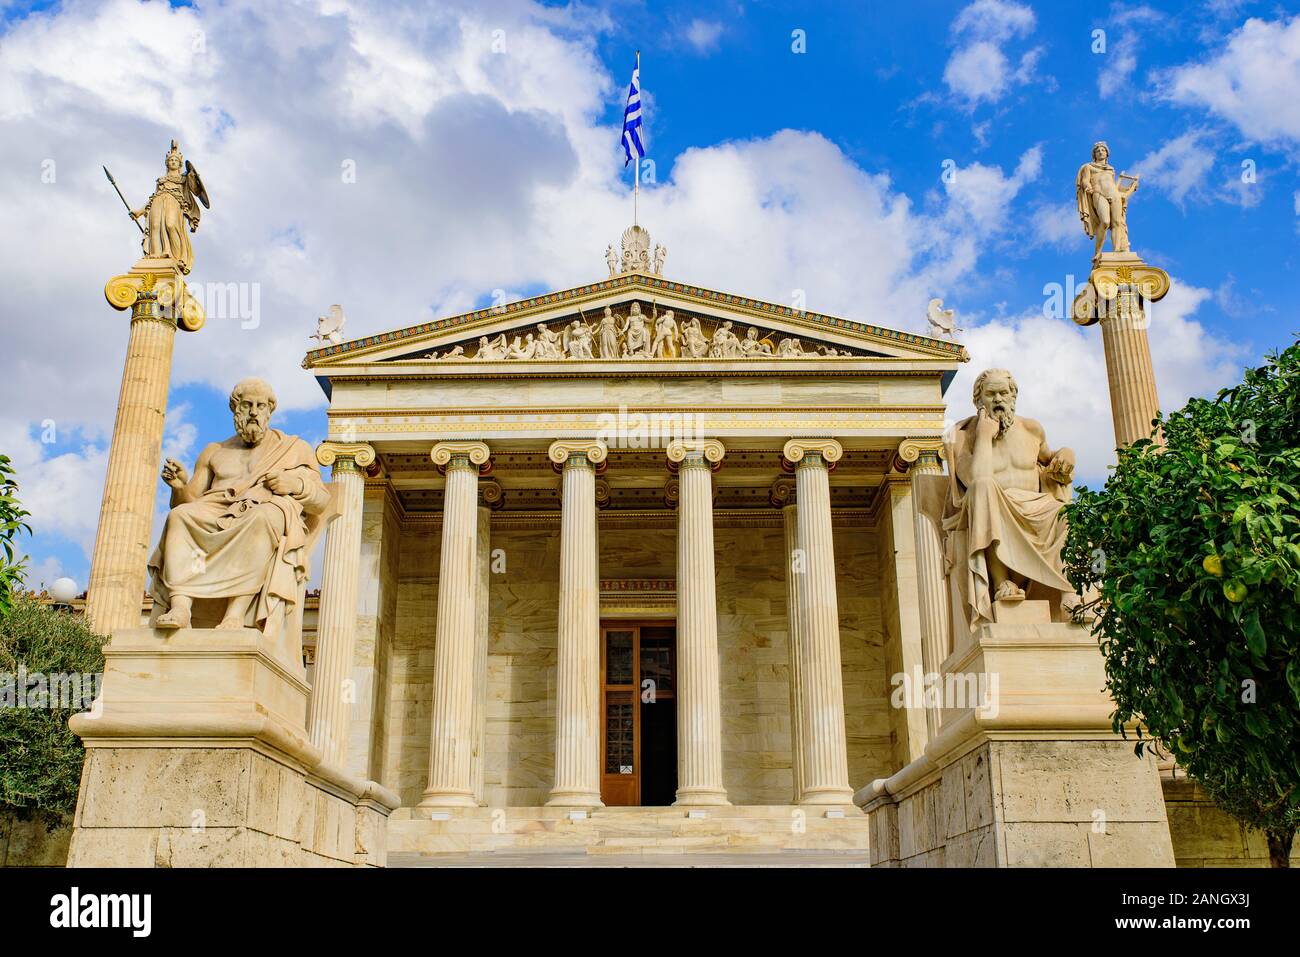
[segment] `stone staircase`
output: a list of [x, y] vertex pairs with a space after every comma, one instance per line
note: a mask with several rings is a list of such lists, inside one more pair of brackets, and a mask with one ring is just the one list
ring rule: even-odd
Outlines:
[[389, 818], [388, 853], [426, 855], [532, 851], [541, 853], [583, 851], [588, 855], [768, 854], [793, 850], [838, 852], [864, 857], [868, 854], [868, 820], [857, 807], [738, 806], [690, 809], [673, 807], [611, 807], [582, 812], [546, 807], [518, 807], [433, 810], [421, 808], [400, 808]]

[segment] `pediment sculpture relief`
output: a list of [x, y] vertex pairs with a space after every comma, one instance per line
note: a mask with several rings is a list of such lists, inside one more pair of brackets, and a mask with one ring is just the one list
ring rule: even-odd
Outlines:
[[828, 344], [812, 343], [755, 326], [739, 326], [731, 320], [712, 321], [693, 316], [679, 319], [672, 310], [659, 311], [654, 304], [648, 316], [639, 302], [632, 302], [624, 314], [606, 306], [598, 317], [580, 316], [551, 323], [541, 322], [532, 327], [479, 338], [477, 342], [456, 344], [442, 350], [433, 350], [411, 358], [478, 361], [591, 359], [602, 360], [637, 360], [691, 358], [721, 359], [839, 357], [859, 354]]

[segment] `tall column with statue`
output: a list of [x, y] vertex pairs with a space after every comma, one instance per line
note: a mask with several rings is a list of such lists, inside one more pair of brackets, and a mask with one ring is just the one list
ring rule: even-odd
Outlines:
[[[1081, 167], [1076, 178], [1076, 201], [1085, 234], [1095, 242], [1090, 278], [1073, 303], [1073, 319], [1082, 326], [1101, 324], [1116, 443], [1120, 447], [1150, 436], [1159, 405], [1147, 331], [1149, 320], [1146, 306], [1163, 298], [1171, 287], [1168, 273], [1143, 261], [1130, 247], [1127, 219], [1128, 203], [1138, 187], [1138, 177], [1116, 172], [1109, 162], [1109, 149], [1104, 141], [1093, 146], [1092, 159]], [[1102, 251], [1106, 234], [1111, 236], [1111, 252]]]
[[200, 208], [210, 203], [198, 173], [173, 141], [165, 159], [165, 174], [157, 179], [155, 191], [142, 209], [128, 211], [143, 233], [143, 256], [127, 273], [113, 277], [105, 286], [106, 299], [114, 309], [131, 311], [130, 331], [90, 572], [86, 612], [93, 629], [104, 634], [139, 625], [154, 504], [155, 478], [159, 468], [176, 328], [195, 332], [205, 323], [203, 309], [186, 288], [184, 278], [192, 271], [193, 253], [187, 233], [198, 229]]

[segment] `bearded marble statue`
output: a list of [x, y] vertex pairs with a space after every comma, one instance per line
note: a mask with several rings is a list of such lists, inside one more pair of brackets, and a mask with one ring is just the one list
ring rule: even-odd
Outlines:
[[945, 439], [945, 451], [950, 470], [948, 495], [942, 517], [942, 528], [948, 543], [948, 556], [970, 627], [993, 621], [993, 602], [1002, 600], [1047, 599], [1056, 620], [1060, 618], [1062, 604], [1073, 597], [1073, 588], [1064, 576], [1061, 552], [1068, 531], [1061, 509], [1070, 499], [1075, 456], [1069, 448], [1051, 450], [1040, 422], [1016, 414], [1017, 388], [1013, 375], [1005, 369], [987, 369], [978, 376], [972, 391], [976, 414], [959, 422]]
[[236, 434], [223, 441], [210, 444], [199, 455], [192, 478], [181, 463], [168, 457], [161, 476], [172, 490], [171, 505], [158, 546], [149, 562], [155, 628], [176, 629], [205, 626], [209, 620], [219, 629], [254, 628], [273, 638], [302, 600], [302, 588], [309, 575], [310, 538], [330, 504], [330, 493], [322, 481], [312, 448], [301, 438], [270, 428], [269, 421], [277, 403], [271, 387], [261, 379], [247, 377], [235, 386], [229, 399]]

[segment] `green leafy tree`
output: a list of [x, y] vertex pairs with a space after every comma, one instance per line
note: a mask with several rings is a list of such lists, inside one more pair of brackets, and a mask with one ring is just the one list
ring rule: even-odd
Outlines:
[[1245, 375], [1243, 383], [1209, 400], [1196, 398], [1161, 422], [1165, 446], [1144, 439], [1119, 452], [1117, 465], [1101, 491], [1081, 489], [1067, 511], [1070, 528], [1065, 554], [1068, 576], [1082, 594], [1095, 587], [1096, 626], [1106, 664], [1108, 687], [1118, 707], [1112, 718], [1117, 732], [1130, 722], [1137, 726], [1137, 753], [1158, 740], [1230, 815], [1266, 834], [1273, 867], [1286, 867], [1300, 811], [1300, 489], [1300, 341]]
[[[85, 752], [79, 740], [68, 728], [68, 720], [75, 711], [84, 709], [96, 687], [81, 676], [102, 674], [104, 660], [102, 650], [108, 639], [92, 632], [82, 616], [51, 607], [21, 593], [15, 597], [10, 614], [0, 622], [0, 672], [7, 683], [0, 691], [0, 809], [12, 809], [22, 816], [38, 816], [53, 824], [74, 810]], [[69, 701], [67, 692], [53, 695], [61, 688], [82, 693], [83, 701]], [[49, 696], [42, 702], [36, 694], [38, 674]]]
[[4, 550], [0, 561], [0, 620], [7, 615], [11, 607], [14, 593], [21, 587], [23, 570], [26, 562], [25, 556], [16, 556], [15, 542], [19, 534], [24, 531], [30, 532], [30, 528], [24, 521], [30, 514], [21, 507], [17, 497], [17, 484], [13, 467], [8, 456], [0, 455], [0, 549]]

